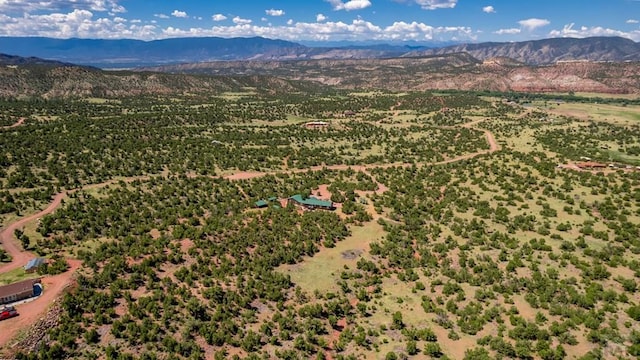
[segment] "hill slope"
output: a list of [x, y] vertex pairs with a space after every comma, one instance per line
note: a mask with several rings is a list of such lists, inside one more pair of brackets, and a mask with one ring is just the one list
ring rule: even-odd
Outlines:
[[492, 43], [466, 44], [432, 49], [421, 47], [383, 45], [377, 44], [357, 46], [322, 47], [311, 47], [287, 41], [267, 39], [259, 37], [247, 38], [179, 38], [150, 41], [130, 40], [60, 39], [33, 37], [22, 38], [8, 37], [0, 37], [0, 53], [8, 53], [26, 57], [33, 56], [61, 61], [107, 68], [116, 68], [210, 61], [229, 60], [293, 60], [316, 59], [374, 59], [400, 57], [412, 57], [467, 52], [481, 60], [497, 57], [508, 57], [527, 64], [548, 64], [563, 60], [624, 61], [631, 60], [640, 61], [640, 44], [627, 39], [616, 37], [599, 37], [580, 39], [559, 38], [515, 43]]
[[328, 85], [333, 85], [346, 88], [373, 88], [397, 90], [455, 89], [468, 90], [576, 92], [625, 93], [640, 93], [640, 67], [638, 63], [614, 63], [568, 62], [545, 66], [527, 66], [509, 59], [497, 58], [481, 62], [467, 53], [456, 53], [415, 58], [371, 59], [353, 60], [319, 60], [279, 62], [275, 61], [262, 62], [258, 61], [246, 62], [215, 62], [175, 65], [151, 68], [149, 70], [179, 73], [227, 75], [232, 74], [255, 75], [269, 75], [296, 80], [309, 80]]
[[197, 94], [206, 94], [244, 90], [248, 88], [275, 93], [280, 92], [295, 92], [315, 89], [323, 85], [314, 83], [286, 80], [265, 76], [218, 76], [214, 77], [140, 72], [130, 72], [124, 71], [112, 72], [91, 68], [68, 65], [37, 59], [0, 56], [0, 71], [0, 97], [41, 97], [48, 98], [71, 97], [121, 97], [141, 95], [176, 94], [190, 93]]
[[574, 60], [605, 61], [640, 61], [640, 45], [628, 39], [617, 37], [593, 37], [584, 39], [568, 38], [559, 38], [509, 43], [493, 43], [465, 44], [436, 49], [428, 49], [409, 52], [406, 56], [441, 55], [462, 52], [466, 52], [479, 59], [484, 60], [497, 57], [507, 57], [530, 65], [551, 64], [559, 61]]

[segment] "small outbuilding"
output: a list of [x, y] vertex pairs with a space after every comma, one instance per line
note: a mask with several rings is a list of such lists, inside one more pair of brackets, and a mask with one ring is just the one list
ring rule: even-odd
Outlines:
[[324, 121], [312, 121], [304, 124], [304, 126], [308, 129], [320, 129], [329, 127], [329, 123]]
[[269, 197], [267, 200], [261, 199], [255, 202], [254, 205], [257, 208], [265, 208], [269, 206], [271, 203], [273, 208], [280, 208], [280, 205], [278, 201], [278, 197], [272, 196], [274, 197]]
[[28, 262], [24, 267], [24, 269], [27, 273], [31, 273], [37, 271], [37, 269], [46, 263], [46, 259], [41, 257], [37, 257], [30, 260]]

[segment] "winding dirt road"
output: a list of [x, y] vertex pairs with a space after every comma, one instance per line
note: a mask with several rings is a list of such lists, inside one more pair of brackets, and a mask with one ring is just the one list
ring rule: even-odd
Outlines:
[[[6, 346], [20, 331], [29, 327], [42, 317], [50, 306], [72, 282], [73, 275], [81, 266], [81, 261], [73, 259], [67, 259], [71, 269], [62, 274], [43, 278], [44, 291], [42, 297], [30, 302], [15, 306], [21, 315], [17, 317], [0, 322], [0, 348]], [[0, 273], [4, 273], [18, 268], [25, 265], [35, 254], [23, 250], [14, 235], [14, 231], [24, 226], [28, 223], [53, 212], [61, 205], [64, 198], [70, 193], [85, 189], [99, 188], [122, 181], [129, 182], [150, 178], [147, 176], [139, 176], [125, 179], [117, 179], [98, 184], [87, 185], [81, 188], [62, 192], [54, 196], [53, 200], [44, 210], [16, 221], [8, 226], [0, 232], [0, 242], [2, 246], [12, 257], [12, 262], [0, 266]], [[323, 166], [317, 166], [305, 169], [291, 169], [268, 172], [239, 172], [221, 177], [230, 180], [238, 180], [262, 177], [267, 175], [301, 173], [326, 169], [331, 170], [345, 170], [349, 169], [366, 172], [375, 168], [408, 167], [415, 165], [408, 163], [400, 163], [397, 164], [343, 165]], [[475, 128], [484, 132], [490, 148], [487, 150], [483, 150], [434, 163], [423, 163], [417, 165], [422, 166], [445, 164], [470, 159], [481, 155], [495, 152], [501, 150], [493, 134], [488, 130]], [[461, 126], [472, 128], [482, 121], [475, 121]], [[21, 126], [25, 118], [21, 118], [18, 122], [8, 127]], [[377, 183], [382, 191], [386, 190], [384, 184]]]
[[257, 178], [269, 175], [303, 173], [311, 171], [334, 170], [338, 171], [351, 169], [355, 171], [367, 172], [373, 169], [384, 169], [394, 167], [401, 167], [406, 168], [414, 165], [421, 166], [425, 166], [442, 165], [470, 159], [482, 155], [493, 153], [502, 149], [497, 142], [493, 133], [488, 130], [475, 127], [478, 124], [486, 120], [478, 120], [469, 123], [463, 124], [462, 127], [475, 129], [483, 132], [489, 145], [489, 149], [463, 155], [437, 162], [419, 163], [399, 163], [379, 164], [357, 165], [343, 165], [315, 166], [303, 169], [293, 169], [277, 171], [261, 172], [239, 172], [223, 176], [226, 180], [240, 180]]
[[17, 122], [13, 124], [8, 126], [4, 126], [0, 127], [0, 129], [9, 129], [17, 127], [23, 125], [26, 119], [26, 118], [22, 117], [24, 118], [19, 118]]
[[23, 250], [14, 235], [14, 230], [22, 228], [26, 224], [34, 220], [42, 217], [53, 212], [61, 203], [68, 193], [63, 192], [58, 194], [57, 194], [47, 208], [35, 214], [23, 218], [15, 222], [4, 229], [0, 233], [0, 242], [5, 251], [13, 258], [11, 263], [0, 265], [0, 273], [11, 271], [20, 267], [26, 265], [27, 261], [36, 256], [33, 253]]

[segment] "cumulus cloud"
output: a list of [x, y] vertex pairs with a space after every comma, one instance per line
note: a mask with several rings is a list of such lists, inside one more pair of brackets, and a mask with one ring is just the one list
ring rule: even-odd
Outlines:
[[285, 15], [285, 13], [283, 10], [277, 9], [267, 9], [269, 10], [265, 10], [265, 12], [267, 15], [276, 17]]
[[368, 7], [372, 5], [370, 0], [351, 0], [344, 2], [341, 0], [326, 0], [331, 4], [334, 10], [344, 10], [348, 11], [355, 10], [360, 10]]
[[418, 41], [441, 40], [447, 40], [453, 38], [464, 40], [476, 40], [473, 30], [468, 27], [436, 27], [417, 22], [396, 22], [388, 26], [383, 27], [361, 19], [356, 19], [349, 23], [339, 21], [335, 22], [314, 23], [296, 22], [286, 26], [261, 26], [249, 24], [239, 24], [232, 26], [215, 26], [211, 28], [197, 28], [183, 29], [170, 27], [163, 30], [162, 37], [208, 36], [231, 37], [241, 37], [258, 36], [296, 41], [304, 40], [315, 41], [341, 40], [352, 41], [368, 40], [391, 41], [403, 41], [414, 40]]
[[423, 9], [428, 10], [434, 10], [441, 9], [454, 8], [457, 4], [458, 0], [395, 0], [401, 2], [406, 2], [415, 3]]
[[550, 24], [550, 21], [546, 19], [531, 18], [529, 19], [522, 20], [518, 22], [522, 27], [530, 31], [532, 31], [538, 28], [546, 26]]
[[327, 20], [327, 17], [324, 15], [320, 13], [316, 15], [316, 21], [320, 23], [321, 22], [323, 22]]
[[638, 24], [639, 22], [638, 20], [634, 19], [629, 19], [625, 22], [628, 24]]
[[115, 13], [121, 13], [126, 12], [125, 8], [117, 3], [120, 0], [55, 0], [57, 1], [47, 0], [0, 0], [0, 12], [5, 13], [26, 13], [38, 11], [56, 11], [77, 9], [78, 10], [87, 10], [99, 12], [107, 11]]
[[212, 15], [212, 20], [217, 22], [226, 20], [228, 18], [225, 15], [221, 14], [216, 14]]
[[58, 38], [100, 38], [111, 39], [126, 38], [149, 39], [154, 37], [158, 31], [155, 25], [129, 24], [109, 18], [94, 18], [92, 11], [76, 9], [68, 13], [54, 13], [43, 15], [24, 14], [19, 17], [12, 17], [0, 13], [0, 36], [40, 36]]
[[482, 8], [482, 11], [486, 13], [495, 13], [495, 9], [494, 7], [489, 5], [490, 6], [486, 6]]
[[506, 29], [500, 29], [496, 31], [492, 32], [495, 34], [502, 35], [510, 35], [522, 33], [520, 28], [508, 28]]
[[240, 25], [244, 25], [249, 24], [253, 21], [249, 19], [245, 19], [238, 17], [240, 16], [237, 16], [232, 19], [233, 23]]
[[177, 10], [175, 10], [170, 14], [173, 16], [179, 18], [187, 18], [188, 16], [188, 14], [186, 12]]
[[152, 16], [162, 19], [166, 19], [171, 18], [168, 15], [164, 14], [155, 14]]
[[552, 30], [549, 34], [550, 37], [566, 37], [581, 38], [597, 36], [617, 36], [627, 38], [636, 41], [640, 41], [640, 30], [628, 32], [597, 26], [591, 27], [583, 26], [576, 28], [574, 23], [565, 25], [562, 30]]

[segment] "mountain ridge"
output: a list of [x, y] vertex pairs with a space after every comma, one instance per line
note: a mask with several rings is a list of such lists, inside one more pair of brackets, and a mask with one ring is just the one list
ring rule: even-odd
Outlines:
[[54, 98], [77, 97], [108, 97], [188, 93], [205, 94], [242, 90], [249, 88], [264, 92], [297, 92], [329, 86], [346, 89], [381, 89], [401, 91], [444, 90], [451, 89], [485, 91], [628, 93], [640, 94], [640, 62], [609, 62], [567, 61], [549, 65], [531, 66], [507, 57], [497, 57], [480, 61], [467, 52], [437, 55], [372, 59], [344, 59], [219, 61], [172, 65], [127, 71], [110, 71], [33, 58], [0, 55], [0, 97], [35, 97]]
[[39, 37], [0, 37], [0, 52], [25, 57], [33, 56], [59, 61], [105, 68], [126, 68], [177, 63], [191, 63], [209, 61], [259, 60], [356, 59], [377, 59], [401, 57], [412, 57], [467, 52], [479, 60], [501, 57], [507, 57], [531, 65], [549, 64], [565, 60], [613, 61], [640, 61], [640, 44], [621, 37], [557, 38], [508, 43], [477, 43], [431, 48], [384, 44], [356, 45], [337, 47], [312, 47], [289, 41], [258, 37], [244, 38], [196, 37], [166, 39], [149, 41], [124, 39], [120, 40], [102, 39], [59, 39]]

